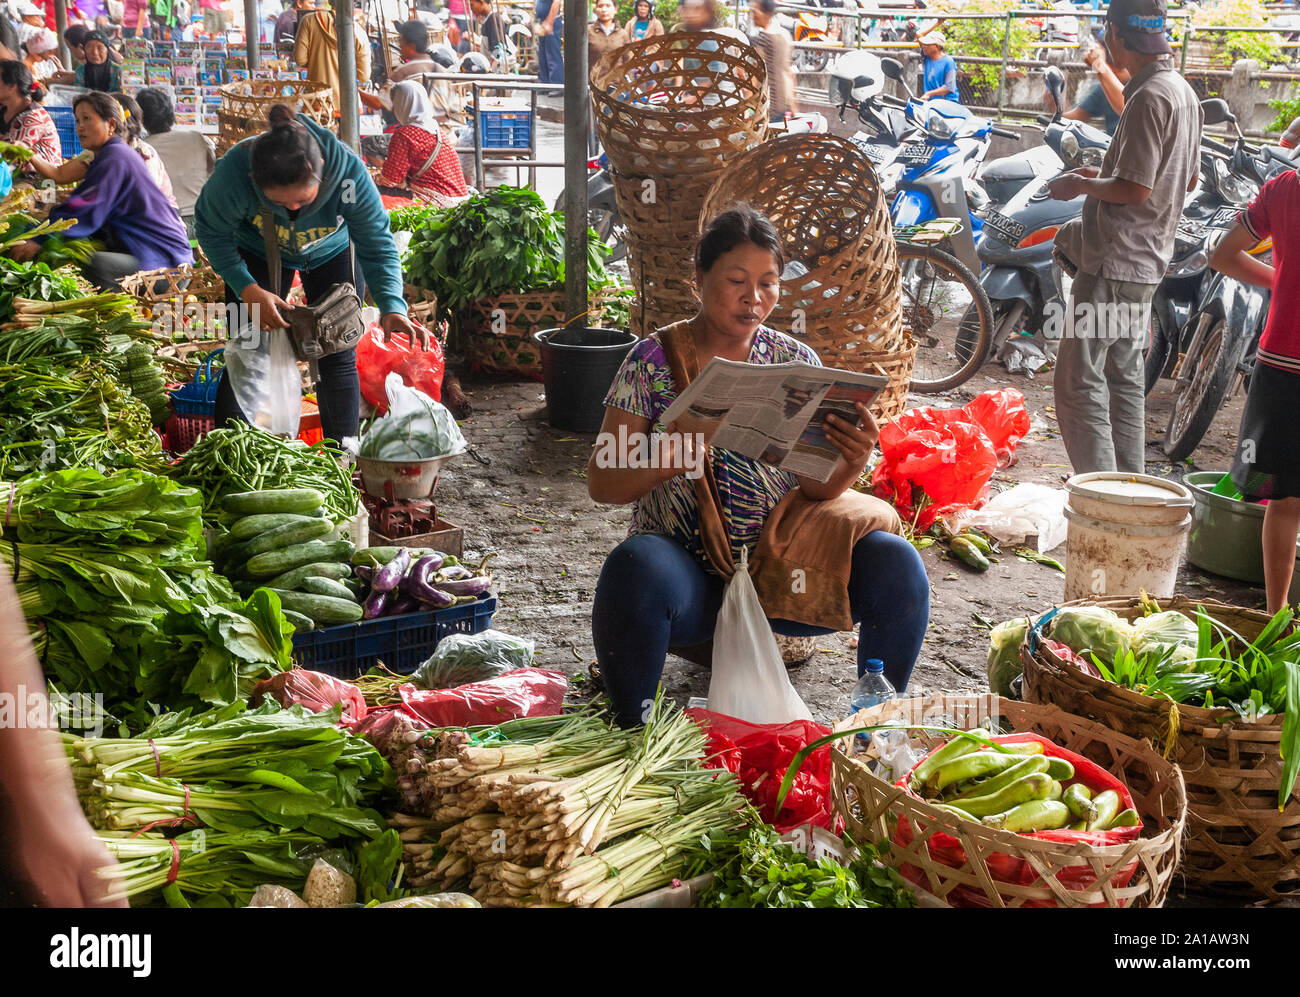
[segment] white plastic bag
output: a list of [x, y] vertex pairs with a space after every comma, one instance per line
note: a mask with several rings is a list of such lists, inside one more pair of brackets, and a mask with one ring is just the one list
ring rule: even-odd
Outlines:
[[790, 682], [779, 650], [749, 574], [747, 551], [742, 550], [741, 562], [726, 588], [714, 630], [711, 680], [708, 698], [708, 709], [754, 723], [783, 723], [798, 719], [813, 719], [810, 712]]
[[420, 390], [405, 384], [400, 373], [393, 371], [385, 378], [385, 390], [390, 404], [386, 416], [374, 420], [362, 436], [359, 451], [361, 457], [393, 461], [425, 460], [465, 451], [466, 442], [450, 410]]
[[1035, 483], [1021, 483], [995, 496], [979, 510], [963, 511], [957, 518], [958, 527], [975, 526], [1005, 543], [1021, 543], [1030, 535], [1036, 535], [1038, 553], [1046, 553], [1066, 540], [1067, 526], [1064, 510], [1067, 495], [1064, 489], [1058, 489]]
[[274, 434], [297, 437], [302, 407], [302, 381], [287, 330], [262, 330], [249, 323], [240, 328], [228, 341], [225, 347], [225, 376], [230, 378], [235, 399], [244, 416], [251, 424]]

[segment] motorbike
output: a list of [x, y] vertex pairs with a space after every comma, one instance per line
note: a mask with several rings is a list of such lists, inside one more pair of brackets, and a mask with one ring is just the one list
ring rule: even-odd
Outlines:
[[[1053, 260], [1054, 239], [1059, 228], [1081, 214], [1085, 197], [1062, 201], [1052, 199], [1048, 192], [1048, 176], [1024, 187], [1002, 207], [987, 212], [977, 253], [983, 266], [980, 281], [989, 299], [993, 314], [992, 350], [1000, 359], [1007, 360], [1007, 348], [1013, 334], [1023, 330], [1036, 336], [1045, 355], [1051, 356], [1065, 310], [1065, 290], [1060, 272]], [[1051, 119], [1040, 115], [1039, 122], [1045, 126], [1044, 142], [1068, 169], [1100, 165], [1111, 137], [1092, 126], [1062, 117], [1064, 75], [1053, 65], [1045, 70], [1045, 84], [1057, 108]]]
[[[1260, 338], [1267, 320], [1270, 292], [1219, 273], [1207, 272], [1195, 305], [1168, 345], [1174, 382], [1173, 405], [1163, 447], [1171, 460], [1182, 460], [1191, 455], [1207, 431], [1224, 400], [1249, 383]], [[1261, 186], [1274, 175], [1297, 165], [1278, 147], [1252, 147], [1246, 143], [1236, 119], [1223, 101], [1208, 101], [1206, 123], [1230, 122], [1238, 136], [1232, 146], [1205, 138], [1202, 145], [1223, 157], [1213, 171], [1213, 190], [1223, 200], [1200, 231], [1201, 247], [1191, 255], [1208, 259], [1225, 233], [1235, 225], [1240, 213]], [[1271, 261], [1272, 239], [1263, 239], [1248, 251], [1265, 262]]]

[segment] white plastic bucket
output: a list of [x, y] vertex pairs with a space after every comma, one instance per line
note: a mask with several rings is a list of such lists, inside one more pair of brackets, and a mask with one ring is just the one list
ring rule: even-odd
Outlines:
[[1153, 476], [1118, 472], [1095, 472], [1073, 476], [1067, 484], [1068, 498], [1064, 513], [1068, 522], [1065, 600], [1136, 594], [1140, 589], [1157, 598], [1169, 598], [1174, 594], [1177, 571], [1191, 522], [1192, 493], [1180, 484]]

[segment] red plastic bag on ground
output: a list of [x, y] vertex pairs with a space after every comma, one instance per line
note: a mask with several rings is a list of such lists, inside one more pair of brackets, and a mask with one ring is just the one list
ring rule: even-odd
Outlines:
[[419, 389], [437, 401], [441, 401], [441, 389], [445, 366], [445, 359], [442, 348], [436, 337], [430, 335], [430, 344], [427, 350], [404, 335], [397, 334], [387, 343], [378, 324], [372, 323], [356, 347], [356, 362], [362, 395], [381, 414], [386, 414], [388, 403], [384, 382], [389, 372], [397, 371], [406, 385]]
[[367, 707], [359, 689], [350, 683], [316, 671], [295, 668], [259, 682], [252, 691], [249, 701], [253, 707], [261, 703], [263, 694], [268, 694], [284, 708], [298, 704], [313, 712], [323, 712], [337, 705], [343, 706], [340, 724], [355, 724], [366, 716]]
[[[1074, 766], [1075, 774], [1065, 785], [1080, 781], [1095, 793], [1113, 789], [1121, 797], [1120, 810], [1134, 807], [1134, 801], [1123, 782], [1090, 760], [1058, 745], [1049, 739], [1032, 733], [1017, 733], [989, 738], [1003, 744], [1037, 741], [1043, 743], [1045, 756], [1064, 758]], [[1066, 844], [1082, 843], [1096, 847], [1128, 844], [1142, 834], [1142, 826], [1090, 832], [1062, 830], [1027, 832], [1020, 836]], [[1004, 853], [995, 853], [985, 858], [993, 881], [1023, 886], [1042, 884], [1038, 872], [1026, 860]], [[928, 845], [931, 858], [950, 867], [959, 868], [966, 863], [966, 856], [957, 839], [938, 831], [929, 838]], [[1057, 880], [1069, 890], [1085, 890], [1096, 885], [1096, 874], [1086, 857], [1081, 857], [1079, 864], [1068, 866], [1056, 873]], [[957, 907], [987, 907], [992, 906], [982, 889], [958, 886], [947, 895], [948, 902]], [[902, 863], [899, 867], [901, 875], [923, 888], [930, 889], [929, 879], [921, 869], [909, 863]], [[1111, 885], [1117, 889], [1128, 885], [1139, 863], [1135, 860], [1119, 869], [1111, 878]], [[913, 829], [908, 818], [900, 816], [893, 838], [900, 847], [912, 841]], [[1057, 907], [1055, 900], [1025, 901], [1024, 907]], [[921, 799], [908, 788], [911, 771], [895, 783], [914, 798]], [[1105, 907], [1103, 902], [1091, 906]]]
[[516, 669], [493, 679], [446, 689], [421, 690], [408, 683], [399, 687], [403, 710], [416, 718], [436, 727], [458, 727], [495, 724], [522, 717], [559, 715], [568, 683], [565, 675], [559, 672], [534, 668]]
[[924, 407], [909, 410], [880, 430], [879, 444], [883, 458], [872, 473], [872, 492], [890, 502], [917, 531], [925, 530], [940, 516], [981, 503], [989, 480], [1000, 462], [1008, 462], [1016, 445], [1029, 431], [1029, 419], [1022, 394], [1014, 388], [986, 391], [961, 408], [951, 409]]
[[759, 811], [763, 819], [782, 833], [800, 825], [811, 824], [832, 830], [836, 821], [830, 798], [830, 745], [825, 745], [812, 753], [796, 775], [779, 815], [774, 815], [775, 803], [781, 783], [795, 754], [808, 743], [830, 733], [830, 729], [806, 720], [797, 720], [782, 724], [756, 724], [723, 714], [693, 708], [685, 713], [705, 730], [708, 740], [706, 765], [731, 771], [737, 775], [743, 793]]

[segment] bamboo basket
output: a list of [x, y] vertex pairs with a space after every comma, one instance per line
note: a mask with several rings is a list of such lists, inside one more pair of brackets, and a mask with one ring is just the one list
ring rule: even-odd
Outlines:
[[225, 85], [221, 89], [221, 104], [218, 111], [219, 132], [216, 150], [218, 156], [222, 155], [237, 142], [267, 130], [267, 113], [274, 104], [285, 103], [300, 115], [310, 118], [326, 128], [334, 128], [333, 90], [330, 86], [308, 81], [244, 81]]
[[768, 127], [769, 103], [765, 60], [751, 45], [730, 34], [708, 31], [669, 34], [637, 41], [606, 54], [591, 70], [589, 80], [597, 129], [602, 145], [615, 167], [629, 175], [683, 177], [721, 169], [730, 159], [765, 140]]
[[[838, 724], [837, 731], [877, 723], [921, 723], [970, 729], [992, 714], [1015, 730], [1036, 733], [1092, 761], [1125, 781], [1143, 821], [1143, 835], [1123, 844], [1096, 846], [1083, 842], [1063, 843], [992, 829], [939, 810], [871, 773], [867, 763], [875, 759], [874, 750], [850, 756], [848, 738], [832, 748], [832, 797], [852, 839], [889, 847], [887, 861], [905, 869], [921, 887], [947, 903], [960, 898], [963, 906], [1161, 907], [1178, 864], [1187, 805], [1182, 776], [1175, 766], [1161, 758], [1151, 745], [1055, 708], [1011, 701], [989, 694], [967, 696], [934, 694], [921, 698], [887, 701]], [[990, 862], [1005, 862], [1007, 857], [1024, 863], [1039, 875], [1030, 883], [994, 879]], [[938, 833], [955, 838], [965, 861], [955, 868], [932, 856], [931, 839]], [[947, 735], [912, 729], [908, 735], [921, 755], [947, 740]], [[895, 840], [900, 820], [906, 820], [914, 832], [905, 846]]]
[[[1149, 738], [1183, 771], [1189, 800], [1188, 836], [1184, 868], [1189, 888], [1210, 893], [1276, 899], [1300, 892], [1300, 797], [1293, 793], [1282, 813], [1276, 807], [1282, 762], [1279, 751], [1283, 721], [1282, 715], [1268, 715], [1248, 724], [1227, 708], [1212, 710], [1157, 700], [1083, 673], [1040, 643], [1034, 653], [1022, 645], [1025, 698], [1034, 703], [1048, 703], [1135, 737]], [[1162, 609], [1174, 609], [1194, 618], [1197, 605], [1248, 639], [1254, 639], [1270, 619], [1267, 613], [1205, 600], [1191, 600], [1181, 596], [1161, 603]], [[1107, 608], [1130, 620], [1142, 614], [1136, 598], [1083, 600], [1066, 605], [1095, 605]]]
[[179, 300], [183, 304], [190, 295], [198, 302], [213, 303], [225, 301], [225, 283], [211, 268], [201, 254], [197, 262], [173, 268], [163, 268], [135, 273], [122, 279], [121, 288], [124, 292], [132, 295], [146, 305]]
[[[538, 381], [542, 379], [540, 351], [532, 336], [537, 331], [565, 326], [567, 310], [564, 287], [553, 289], [501, 295], [482, 299], [471, 306], [463, 324], [462, 341], [472, 369], [519, 375]], [[597, 297], [588, 315], [587, 324], [597, 325], [602, 311]]]
[[[907, 397], [916, 355], [916, 347], [912, 345], [901, 351], [876, 354], [866, 353], [855, 358], [853, 369], [880, 374], [889, 378], [890, 383], [877, 394], [870, 407], [873, 415], [879, 425], [893, 420], [903, 413], [907, 406]], [[830, 366], [840, 366], [832, 352], [829, 360], [823, 355], [823, 362]]]

